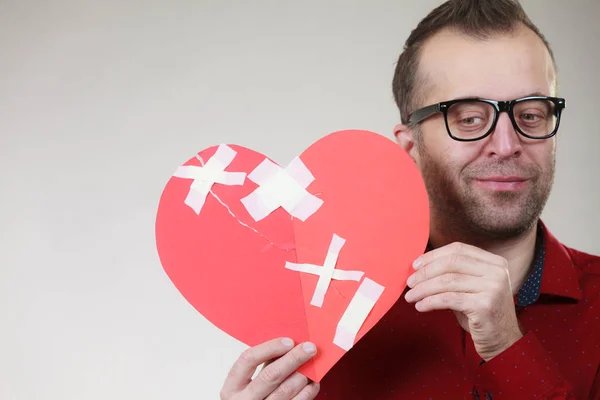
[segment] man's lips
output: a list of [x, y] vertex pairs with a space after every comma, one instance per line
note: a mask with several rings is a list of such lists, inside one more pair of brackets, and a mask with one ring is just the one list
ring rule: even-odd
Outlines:
[[523, 188], [528, 184], [529, 178], [518, 176], [492, 176], [488, 177], [479, 177], [474, 179], [474, 181], [477, 185], [487, 189], [499, 191], [517, 191]]
[[482, 181], [503, 182], [522, 182], [528, 180], [528, 178], [519, 176], [493, 176], [489, 177], [479, 177], [474, 179]]

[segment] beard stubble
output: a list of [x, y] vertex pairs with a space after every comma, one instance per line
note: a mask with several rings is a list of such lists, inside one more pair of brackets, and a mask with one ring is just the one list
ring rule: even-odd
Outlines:
[[[461, 170], [451, 164], [444, 165], [430, 157], [422, 147], [420, 153], [422, 174], [428, 192], [432, 217], [436, 219], [437, 228], [442, 230], [444, 234], [457, 240], [477, 242], [491, 240], [503, 240], [519, 237], [532, 228], [537, 222], [545, 206], [553, 186], [555, 166], [555, 155], [551, 156], [545, 169], [533, 163], [523, 163], [518, 157], [502, 160], [490, 160], [485, 163], [469, 164]], [[519, 191], [485, 191], [474, 186], [473, 178], [496, 175], [505, 176], [516, 175], [530, 178], [527, 188]], [[451, 175], [459, 170], [458, 176]]]

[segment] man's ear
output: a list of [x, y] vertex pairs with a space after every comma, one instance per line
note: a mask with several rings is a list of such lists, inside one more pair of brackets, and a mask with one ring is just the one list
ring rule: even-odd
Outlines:
[[396, 141], [411, 157], [416, 163], [418, 159], [418, 152], [416, 140], [415, 133], [413, 129], [404, 124], [399, 124], [394, 127], [394, 134]]

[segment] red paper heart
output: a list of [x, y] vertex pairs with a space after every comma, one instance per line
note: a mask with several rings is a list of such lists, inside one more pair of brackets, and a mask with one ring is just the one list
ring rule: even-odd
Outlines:
[[[332, 133], [315, 142], [299, 157], [315, 178], [306, 190], [324, 201], [322, 206], [304, 222], [292, 216], [281, 207], [256, 223], [241, 201], [259, 186], [247, 177], [242, 186], [231, 186], [215, 183], [198, 215], [184, 201], [190, 190], [191, 180], [172, 176], [161, 195], [156, 221], [156, 239], [159, 256], [166, 273], [188, 302], [217, 327], [250, 347], [277, 337], [290, 337], [297, 343], [310, 340], [316, 344], [319, 351], [316, 357], [298, 370], [317, 383], [347, 351], [332, 343], [337, 325], [360, 285], [355, 281], [331, 280], [321, 308], [310, 304], [319, 276], [285, 269], [286, 262], [322, 265], [335, 233], [346, 240], [339, 254], [335, 269], [364, 271], [364, 277], [383, 285], [385, 289], [356, 336], [356, 342], [365, 335], [401, 296], [411, 271], [411, 262], [425, 250], [429, 232], [429, 211], [427, 195], [421, 176], [413, 160], [397, 145], [387, 138], [368, 131], [351, 130]], [[266, 157], [244, 147], [229, 145], [237, 154], [225, 171], [251, 173]], [[216, 151], [216, 146], [198, 153], [204, 164]], [[201, 166], [200, 160], [192, 158], [183, 165]]]

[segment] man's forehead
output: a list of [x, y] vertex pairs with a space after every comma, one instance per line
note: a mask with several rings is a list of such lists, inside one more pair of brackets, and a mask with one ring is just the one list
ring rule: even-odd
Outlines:
[[421, 51], [419, 63], [419, 77], [424, 86], [423, 98], [429, 103], [470, 96], [493, 98], [499, 100], [507, 100], [536, 93], [555, 95], [555, 72], [550, 54], [540, 38], [527, 28], [519, 28], [512, 32], [503, 34], [496, 34], [484, 39], [475, 38], [448, 28], [432, 36], [424, 45]]

